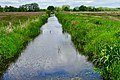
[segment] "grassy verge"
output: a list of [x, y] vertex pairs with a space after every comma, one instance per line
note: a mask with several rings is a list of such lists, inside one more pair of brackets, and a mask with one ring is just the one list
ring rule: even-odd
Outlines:
[[[30, 41], [40, 33], [40, 27], [46, 22], [47, 18], [47, 16], [42, 14], [38, 14], [37, 16], [32, 14], [33, 15], [24, 15], [29, 13], [22, 13], [18, 15], [9, 14], [11, 15], [5, 15], [4, 17], [0, 17], [1, 20], [0, 23], [1, 24], [3, 25], [0, 25], [0, 74], [2, 74], [2, 70], [4, 71], [3, 69], [9, 65], [11, 59], [14, 59], [16, 55], [18, 55], [28, 42]], [[6, 66], [6, 61], [9, 64], [7, 65]], [[2, 12], [1, 14], [3, 14]]]
[[119, 80], [120, 78], [120, 51], [120, 22], [115, 20], [106, 19], [101, 17], [95, 17], [87, 16], [76, 14], [60, 14], [60, 13], [56, 15], [61, 23], [62, 23], [64, 31], [70, 33], [72, 37], [72, 39], [77, 49], [78, 49], [83, 52], [84, 55], [88, 56], [89, 60], [91, 60], [96, 67], [97, 67], [100, 72], [104, 77], [104, 79], [117, 80]]

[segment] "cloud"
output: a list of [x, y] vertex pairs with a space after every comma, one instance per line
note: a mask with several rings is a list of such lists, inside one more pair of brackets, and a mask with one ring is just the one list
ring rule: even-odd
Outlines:
[[109, 5], [109, 3], [117, 3], [120, 1], [118, 0], [0, 0], [0, 5], [5, 6], [6, 5], [10, 6], [9, 5], [18, 7], [19, 6], [24, 4], [33, 3], [34, 3], [34, 2], [39, 4], [41, 8], [46, 8], [50, 5], [56, 6], [60, 6], [61, 7], [63, 5], [69, 5], [73, 7], [79, 6], [82, 5], [94, 6], [98, 6], [98, 5], [102, 6], [102, 4], [106, 5], [105, 4]]
[[0, 0], [0, 3], [9, 3], [7, 2], [12, 3], [19, 3], [19, 1], [17, 0], [10, 0], [12, 1], [8, 0]]
[[120, 6], [118, 5], [120, 2], [120, 0], [95, 0], [95, 1], [87, 5], [90, 6], [103, 7], [114, 7], [115, 8]]
[[43, 1], [39, 1], [37, 2], [41, 5], [40, 6], [44, 5], [48, 5], [46, 7], [50, 5], [56, 6], [69, 5], [73, 7], [83, 5], [81, 4], [86, 4], [91, 3], [95, 0], [45, 0]]

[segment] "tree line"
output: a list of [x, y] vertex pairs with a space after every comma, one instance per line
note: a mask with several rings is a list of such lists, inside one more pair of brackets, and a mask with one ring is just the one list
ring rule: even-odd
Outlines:
[[4, 7], [0, 6], [0, 12], [32, 12], [45, 11], [45, 9], [40, 9], [38, 4], [36, 3], [30, 3], [32, 4], [27, 4], [19, 6], [19, 8], [17, 8], [13, 6], [6, 6]]
[[60, 9], [60, 7], [49, 6], [47, 9], [47, 10], [56, 11], [116, 11], [120, 10], [120, 8], [114, 8], [102, 7], [98, 7], [98, 8], [90, 6], [86, 6], [82, 5], [79, 7], [74, 7], [72, 10], [69, 5], [63, 5]]
[[87, 6], [81, 5], [80, 7], [76, 7], [72, 10], [75, 11], [118, 11], [120, 9], [118, 8], [111, 8], [105, 7], [101, 7], [95, 8], [97, 7]]
[[[87, 6], [82, 5], [79, 7], [74, 7], [72, 10], [69, 5], [64, 5], [61, 7], [48, 6], [47, 10], [54, 11], [58, 11], [56, 12], [61, 11], [116, 11], [120, 10], [120, 8], [113, 8], [101, 7], [95, 8], [97, 7]], [[32, 4], [27, 4], [19, 6], [19, 8], [18, 8], [11, 6], [6, 6], [4, 7], [0, 6], [0, 12], [35, 12], [42, 11], [46, 11], [46, 9], [40, 9], [38, 4], [36, 3], [30, 3]]]

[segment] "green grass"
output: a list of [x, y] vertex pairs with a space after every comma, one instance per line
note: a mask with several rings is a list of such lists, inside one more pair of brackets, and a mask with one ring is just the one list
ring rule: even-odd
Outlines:
[[[1, 25], [0, 26], [0, 73], [1, 75], [1, 71], [5, 65], [8, 66], [4, 63], [7, 62], [9, 63], [9, 60], [13, 58], [15, 58], [16, 55], [20, 55], [19, 54], [28, 42], [30, 41], [40, 33], [40, 28], [47, 20], [48, 16], [46, 15], [40, 15], [34, 16], [36, 15], [32, 16], [23, 15], [21, 16], [22, 15], [17, 16], [11, 15], [13, 16], [8, 15], [8, 16], [3, 17], [5, 18], [1, 18], [0, 24], [3, 24]], [[10, 22], [11, 24], [8, 23]]]
[[72, 39], [77, 49], [81, 51], [84, 55], [88, 56], [89, 60], [91, 60], [95, 66], [99, 69], [99, 71], [104, 77], [104, 79], [120, 80], [120, 51], [119, 53], [120, 47], [120, 22], [118, 21], [111, 20], [100, 17], [87, 16], [76, 14], [62, 14], [60, 13], [56, 15], [61, 23], [62, 23], [64, 31], [70, 33], [72, 37]]

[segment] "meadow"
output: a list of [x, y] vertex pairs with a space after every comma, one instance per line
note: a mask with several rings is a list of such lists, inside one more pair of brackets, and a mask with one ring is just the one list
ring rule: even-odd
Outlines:
[[[25, 47], [29, 41], [30, 41], [40, 33], [40, 27], [46, 22], [48, 17], [45, 13], [46, 12], [26, 12], [28, 13], [24, 12], [1, 12], [0, 15], [0, 74], [2, 74], [2, 70], [3, 72], [6, 65], [6, 68], [9, 64], [12, 58], [12, 61], [15, 57], [15, 56], [19, 55], [19, 54]], [[5, 64], [8, 63], [8, 65]]]
[[59, 20], [63, 26], [64, 33], [65, 32], [66, 32], [70, 33], [72, 37], [72, 41], [74, 42], [76, 48], [84, 55], [88, 56], [88, 60], [90, 60], [97, 68], [96, 70], [100, 72], [103, 76], [105, 80], [120, 80], [120, 44], [120, 16], [119, 14], [120, 12], [66, 12], [64, 13], [58, 13], [57, 16]]

